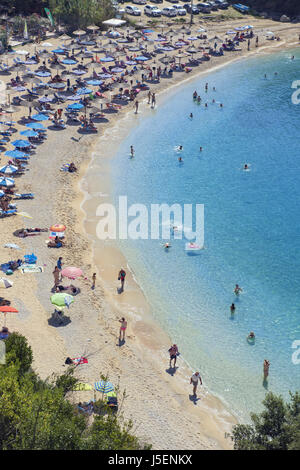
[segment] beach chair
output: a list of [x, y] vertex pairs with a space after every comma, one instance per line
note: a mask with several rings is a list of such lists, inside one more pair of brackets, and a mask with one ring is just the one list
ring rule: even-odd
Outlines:
[[32, 193], [25, 193], [17, 194], [16, 192], [15, 197], [17, 199], [32, 199], [34, 198], [34, 194]]
[[12, 209], [5, 211], [4, 211], [0, 209], [0, 217], [5, 217], [9, 216], [14, 215], [18, 212], [17, 211], [16, 209]]

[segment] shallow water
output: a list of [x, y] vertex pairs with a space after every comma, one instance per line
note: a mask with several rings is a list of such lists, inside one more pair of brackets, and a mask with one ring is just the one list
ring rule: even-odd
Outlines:
[[[189, 256], [184, 249], [186, 240], [171, 240], [172, 248], [166, 253], [159, 240], [124, 240], [119, 243], [150, 303], [155, 317], [178, 345], [185, 360], [195, 369], [199, 369], [208, 388], [223, 399], [241, 419], [247, 419], [250, 411], [258, 411], [267, 389], [288, 396], [288, 390], [300, 390], [300, 366], [292, 363], [292, 342], [300, 339], [300, 276], [299, 261], [300, 144], [299, 107], [291, 103], [291, 83], [299, 78], [300, 51], [292, 51], [241, 61], [226, 67], [181, 88], [138, 125], [124, 141], [112, 163], [112, 170], [115, 202], [119, 195], [128, 195], [128, 204], [143, 203], [150, 207], [150, 203], [201, 203], [205, 205], [205, 248], [196, 256]], [[268, 384], [263, 384], [262, 370], [265, 357], [271, 362]], [[175, 145], [183, 145], [183, 164], [178, 164], [178, 153], [173, 150]], [[201, 107], [192, 101], [192, 93], [196, 89], [203, 99]], [[245, 337], [252, 329], [256, 335], [255, 345], [249, 345]], [[238, 299], [232, 292], [237, 282], [244, 290]], [[135, 159], [129, 159], [130, 145], [135, 147]], [[233, 317], [228, 308], [233, 301], [237, 306]], [[243, 163], [250, 163], [250, 171], [242, 171]], [[209, 85], [208, 93], [204, 89], [206, 81]], [[295, 61], [290, 60], [291, 53], [295, 55]]]

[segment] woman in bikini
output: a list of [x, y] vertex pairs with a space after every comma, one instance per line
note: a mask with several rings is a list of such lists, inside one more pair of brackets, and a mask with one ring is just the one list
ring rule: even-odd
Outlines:
[[121, 341], [125, 341], [125, 333], [127, 326], [127, 322], [123, 316], [119, 321], [121, 324], [120, 329], [120, 333], [119, 340]]

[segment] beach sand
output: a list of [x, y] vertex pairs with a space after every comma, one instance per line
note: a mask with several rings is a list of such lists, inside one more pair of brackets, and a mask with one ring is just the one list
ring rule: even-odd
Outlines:
[[[190, 399], [192, 388], [189, 381], [192, 372], [180, 356], [177, 363], [179, 367], [174, 376], [167, 372], [169, 360], [167, 352], [173, 340], [153, 321], [150, 308], [123, 256], [113, 242], [101, 242], [95, 238], [96, 217], [95, 210], [100, 202], [110, 201], [110, 178], [109, 159], [113, 157], [120, 143], [137, 121], [150, 113], [145, 92], [139, 99], [141, 103], [139, 114], [135, 116], [133, 103], [117, 114], [108, 114], [109, 123], [97, 125], [99, 132], [96, 136], [78, 134], [77, 127], [69, 126], [63, 131], [49, 131], [47, 140], [30, 159], [29, 171], [16, 182], [18, 192], [34, 192], [36, 196], [33, 201], [18, 201], [18, 209], [29, 213], [32, 219], [19, 216], [0, 220], [1, 234], [0, 260], [4, 262], [34, 252], [38, 258], [38, 265], [43, 266], [45, 272], [38, 274], [24, 274], [16, 271], [10, 279], [14, 282], [13, 287], [0, 293], [19, 309], [19, 314], [8, 314], [6, 323], [11, 331], [17, 331], [26, 336], [33, 349], [35, 370], [44, 378], [66, 371], [64, 363], [67, 356], [74, 357], [86, 354], [90, 363], [76, 368], [76, 375], [82, 382], [93, 383], [104, 374], [127, 395], [120, 411], [126, 419], [131, 419], [134, 424], [133, 432], [144, 442], [151, 443], [154, 449], [231, 449], [233, 444], [225, 435], [236, 421], [221, 401], [199, 386], [197, 403]], [[247, 52], [247, 44], [241, 52], [228, 53], [196, 68], [191, 74], [174, 73], [174, 79], [162, 79], [161, 83], [151, 85], [151, 89], [156, 92], [158, 105], [172, 93], [172, 88], [233, 60], [298, 44], [298, 29], [296, 25], [276, 23], [270, 21], [250, 19], [257, 30], [269, 28], [282, 38], [280, 42], [264, 40], [260, 47]], [[82, 290], [65, 314], [71, 321], [61, 327], [53, 326], [50, 319], [53, 309], [50, 300], [53, 277], [52, 272], [60, 255], [65, 266], [81, 266], [86, 277], [72, 282]], [[18, 239], [13, 236], [14, 230], [24, 227], [48, 227], [56, 222], [66, 224], [66, 246], [58, 250], [47, 248], [46, 244], [49, 234], [43, 232], [40, 236]], [[210, 33], [220, 35], [241, 21], [206, 25]], [[129, 321], [125, 345], [118, 344], [119, 319], [123, 316]], [[117, 274], [122, 265], [127, 271], [125, 291], [119, 296]], [[77, 402], [93, 398], [93, 392], [73, 392], [68, 396], [72, 401]], [[76, 174], [60, 172], [61, 165], [72, 160], [81, 170]], [[2, 247], [6, 243], [16, 243], [22, 248], [18, 251]], [[91, 279], [93, 272], [97, 272], [96, 290], [91, 290]], [[51, 38], [51, 42], [55, 45], [60, 41]]]

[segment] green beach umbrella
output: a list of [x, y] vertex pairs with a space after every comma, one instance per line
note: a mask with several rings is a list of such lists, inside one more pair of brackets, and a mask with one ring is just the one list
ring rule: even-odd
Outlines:
[[63, 307], [67, 306], [69, 309], [69, 305], [74, 302], [74, 298], [71, 295], [63, 293], [54, 293], [56, 294], [52, 295], [50, 299], [52, 304], [58, 307]]

